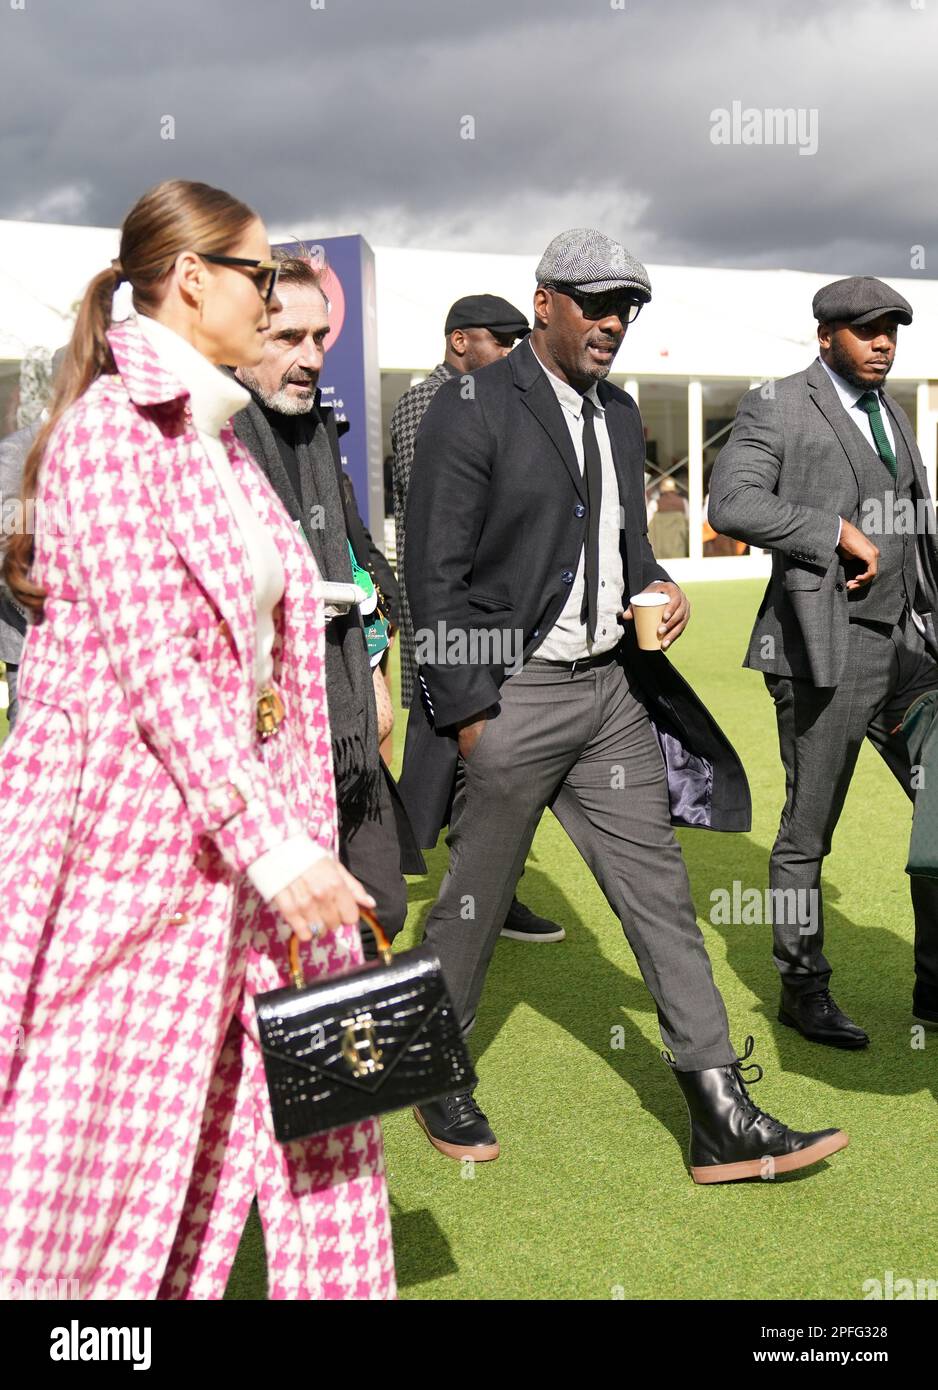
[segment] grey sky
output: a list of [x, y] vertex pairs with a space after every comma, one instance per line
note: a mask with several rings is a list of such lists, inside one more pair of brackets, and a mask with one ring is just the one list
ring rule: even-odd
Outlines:
[[[360, 231], [374, 244], [535, 253], [563, 227], [596, 224], [650, 262], [802, 268], [843, 273], [910, 274], [910, 247], [925, 246], [924, 275], [938, 274], [934, 137], [938, 112], [938, 0], [789, 0], [784, 4], [730, 0], [621, 0], [551, 0], [324, 0], [321, 10], [302, 0], [0, 0], [0, 217], [115, 225], [140, 192], [165, 176], [200, 178], [228, 189], [254, 206], [273, 229], [311, 236]], [[817, 112], [817, 153], [803, 156], [795, 145], [713, 145], [711, 110], [798, 107]], [[459, 138], [464, 116], [475, 118], [475, 140]], [[160, 139], [163, 116], [175, 121], [175, 140]]]

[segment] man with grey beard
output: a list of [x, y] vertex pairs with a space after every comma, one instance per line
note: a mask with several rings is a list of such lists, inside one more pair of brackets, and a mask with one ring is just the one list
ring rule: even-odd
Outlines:
[[[254, 369], [237, 368], [236, 377], [252, 392], [253, 402], [232, 419], [236, 434], [254, 456], [310, 545], [322, 578], [332, 583], [353, 581], [349, 545], [361, 567], [369, 569], [392, 606], [396, 589], [393, 573], [372, 542], [345, 487], [334, 413], [321, 405], [318, 384], [329, 328], [329, 308], [315, 271], [305, 259], [278, 255], [281, 270], [263, 357]], [[354, 604], [349, 612], [332, 617], [326, 628], [326, 677], [339, 818], [340, 859], [376, 898], [376, 915], [391, 939], [403, 928], [407, 910], [406, 886], [401, 874], [427, 871], [393, 781], [380, 756], [375, 694], [360, 610]], [[366, 956], [376, 954], [371, 932], [361, 928]]]

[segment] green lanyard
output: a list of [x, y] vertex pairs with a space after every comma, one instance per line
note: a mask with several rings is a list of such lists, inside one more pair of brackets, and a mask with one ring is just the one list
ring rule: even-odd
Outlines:
[[367, 597], [360, 607], [371, 667], [377, 665], [390, 644], [388, 620], [379, 612], [376, 589], [369, 571], [359, 565], [350, 542], [348, 544], [354, 582], [364, 591]]

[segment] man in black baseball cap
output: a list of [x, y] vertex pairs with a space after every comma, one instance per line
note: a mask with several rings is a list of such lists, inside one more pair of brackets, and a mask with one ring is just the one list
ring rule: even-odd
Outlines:
[[444, 327], [444, 333], [447, 337], [455, 328], [486, 328], [496, 335], [509, 335], [513, 340], [526, 335], [531, 329], [524, 314], [508, 301], [498, 296], [489, 294], [467, 295], [455, 301], [448, 312]]
[[458, 358], [458, 362], [451, 364], [465, 371], [473, 371], [506, 354], [518, 339], [529, 333], [530, 327], [525, 317], [517, 308], [501, 297], [487, 294], [460, 297], [450, 308], [444, 326], [444, 333], [448, 341], [446, 361], [450, 359], [450, 354]]
[[[493, 294], [478, 294], [461, 297], [449, 309], [444, 325], [446, 344], [444, 359], [429, 376], [409, 389], [397, 402], [390, 425], [393, 460], [393, 482], [398, 574], [400, 583], [400, 615], [399, 644], [402, 706], [410, 709], [416, 684], [416, 664], [414, 630], [403, 580], [406, 542], [405, 515], [415, 437], [421, 420], [438, 389], [451, 377], [469, 374], [507, 355], [518, 340], [530, 333], [530, 325], [520, 310], [508, 301]], [[566, 936], [562, 926], [536, 915], [514, 897], [502, 929], [502, 934], [516, 940], [545, 943], [560, 941]]]

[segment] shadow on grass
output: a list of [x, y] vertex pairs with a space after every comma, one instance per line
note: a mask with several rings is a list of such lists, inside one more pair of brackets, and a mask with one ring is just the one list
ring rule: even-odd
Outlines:
[[390, 1200], [396, 1273], [399, 1290], [427, 1283], [431, 1283], [458, 1272], [458, 1266], [454, 1258], [447, 1238], [430, 1209], [426, 1208], [410, 1211], [401, 1211], [392, 1194]]
[[[535, 850], [521, 882], [518, 895], [533, 910], [565, 925], [567, 941], [543, 946], [500, 940], [489, 971], [482, 1010], [471, 1038], [471, 1051], [479, 1064], [518, 1004], [526, 1004], [590, 1050], [634, 1091], [641, 1106], [671, 1134], [686, 1161], [688, 1130], [684, 1101], [659, 1056], [629, 1015], [654, 1012], [654, 1003], [644, 984], [603, 954], [598, 936], [586, 926], [566, 893], [538, 867]], [[837, 908], [838, 889], [825, 881], [825, 950], [837, 969], [837, 993], [846, 1009], [871, 1031], [873, 1045], [863, 1052], [846, 1052], [810, 1043], [777, 1021], [778, 982], [768, 926], [704, 926], [709, 943], [717, 932], [724, 938], [728, 967], [759, 1002], [753, 1008], [765, 1018], [764, 1035], [773, 1035], [783, 1071], [812, 1078], [841, 1091], [879, 1095], [903, 1095], [938, 1086], [924, 1055], [911, 1052], [909, 1001], [912, 962], [910, 945], [882, 926], [860, 929]], [[768, 880], [768, 852], [748, 836], [690, 832], [680, 835], [700, 920], [708, 923], [713, 890], [728, 888], [736, 878], [745, 886], [766, 887]], [[400, 1288], [432, 1282], [457, 1270], [448, 1242], [431, 1210], [400, 1211], [392, 1200], [392, 1217]], [[260, 1226], [253, 1210], [226, 1297], [263, 1299], [266, 1294]], [[406, 945], [420, 939], [425, 918], [437, 896], [449, 855], [444, 844], [427, 854], [428, 876], [408, 882], [409, 910]], [[602, 944], [625, 963], [632, 953], [610, 911]], [[809, 1179], [820, 1170], [817, 1166], [778, 1177], [775, 1182], [790, 1183]], [[741, 1052], [744, 1036], [731, 1014], [731, 1036]], [[609, 1120], [627, 1134], [626, 1106]], [[621, 1027], [621, 1047], [610, 1046], [611, 1027]], [[480, 1064], [481, 1092], [485, 1091], [486, 1069]], [[584, 1110], [591, 1103], [588, 1091], [583, 1093]], [[797, 1115], [782, 1116], [797, 1125]]]
[[[857, 924], [836, 907], [840, 894], [835, 885], [822, 879], [825, 914], [825, 954], [835, 970], [830, 987], [842, 1008], [871, 1034], [871, 1046], [855, 1052], [812, 1043], [777, 1020], [780, 985], [772, 954], [772, 931], [769, 925], [734, 925], [704, 926], [707, 939], [718, 932], [725, 940], [727, 961], [737, 978], [761, 1001], [754, 1008], [766, 1018], [765, 1031], [774, 1036], [781, 1065], [785, 1071], [813, 1078], [843, 1091], [877, 1095], [906, 1095], [926, 1089], [938, 1100], [938, 1077], [926, 1061], [926, 1053], [911, 1048], [912, 946], [884, 926]], [[746, 887], [765, 888], [768, 884], [768, 851], [746, 835], [713, 836], [708, 832], [683, 832], [681, 839], [699, 917], [708, 922], [713, 891], [730, 889], [734, 878]], [[885, 863], [883, 874], [895, 873], [908, 881], [902, 870]], [[912, 920], [911, 902], [906, 898], [906, 912]]]
[[[539, 945], [500, 939], [489, 968], [482, 1005], [469, 1044], [480, 1075], [480, 1100], [485, 1084], [484, 1056], [517, 1005], [522, 1003], [553, 1022], [589, 1049], [635, 1091], [641, 1105], [671, 1134], [683, 1152], [687, 1143], [687, 1119], [683, 1098], [662, 1059], [630, 1017], [630, 1012], [654, 1012], [654, 1001], [644, 985], [603, 954], [597, 937], [583, 922], [567, 895], [537, 867], [536, 850], [529, 859], [517, 894], [532, 911], [563, 924], [568, 936], [564, 942]], [[411, 908], [422, 905], [416, 937], [422, 936], [423, 924], [436, 897], [448, 859], [444, 845], [426, 855], [429, 877], [411, 885]], [[631, 953], [618, 923], [609, 912], [610, 941], [625, 961]], [[609, 1121], [627, 1125], [625, 1109]], [[613, 1027], [620, 1031], [614, 1048], [611, 1041]], [[590, 1106], [589, 1092], [583, 1092], [584, 1109]], [[497, 1133], [497, 1115], [491, 1118]]]
[[[586, 925], [563, 890], [536, 867], [536, 850], [519, 885], [519, 897], [533, 910], [564, 925], [568, 935], [563, 944], [539, 946], [500, 940], [488, 972], [483, 1005], [469, 1042], [478, 1064], [520, 1002], [553, 1022], [593, 1052], [634, 1090], [642, 1106], [672, 1135], [686, 1157], [687, 1117], [683, 1101], [658, 1053], [632, 1021], [629, 1014], [654, 1011], [654, 1003], [644, 984], [604, 955], [597, 937]], [[859, 928], [836, 907], [839, 890], [825, 881], [825, 951], [837, 968], [837, 992], [846, 1010], [871, 1031], [871, 1047], [855, 1053], [812, 1043], [778, 1021], [779, 978], [772, 957], [771, 926], [704, 925], [705, 939], [723, 936], [729, 968], [758, 1001], [753, 1008], [766, 1019], [762, 1036], [773, 1036], [782, 1071], [814, 1079], [842, 1092], [875, 1095], [909, 1095], [925, 1089], [938, 1101], [938, 1080], [925, 1052], [912, 1049], [910, 1008], [912, 959], [910, 944], [882, 926]], [[748, 836], [688, 831], [680, 835], [699, 918], [708, 924], [713, 890], [728, 888], [734, 879], [760, 889], [768, 885], [768, 851]], [[429, 877], [411, 885], [411, 906], [419, 911], [418, 940], [447, 863], [447, 850], [442, 845], [427, 855]], [[610, 954], [632, 959], [624, 934], [609, 912], [610, 935], [602, 938]], [[731, 1038], [741, 1053], [745, 1034], [730, 1010]], [[622, 1028], [616, 1049], [609, 1044], [613, 1024]], [[787, 1175], [785, 1181], [799, 1181], [811, 1171]], [[480, 1065], [480, 1099], [486, 1070]], [[798, 1116], [781, 1116], [796, 1127]]]

